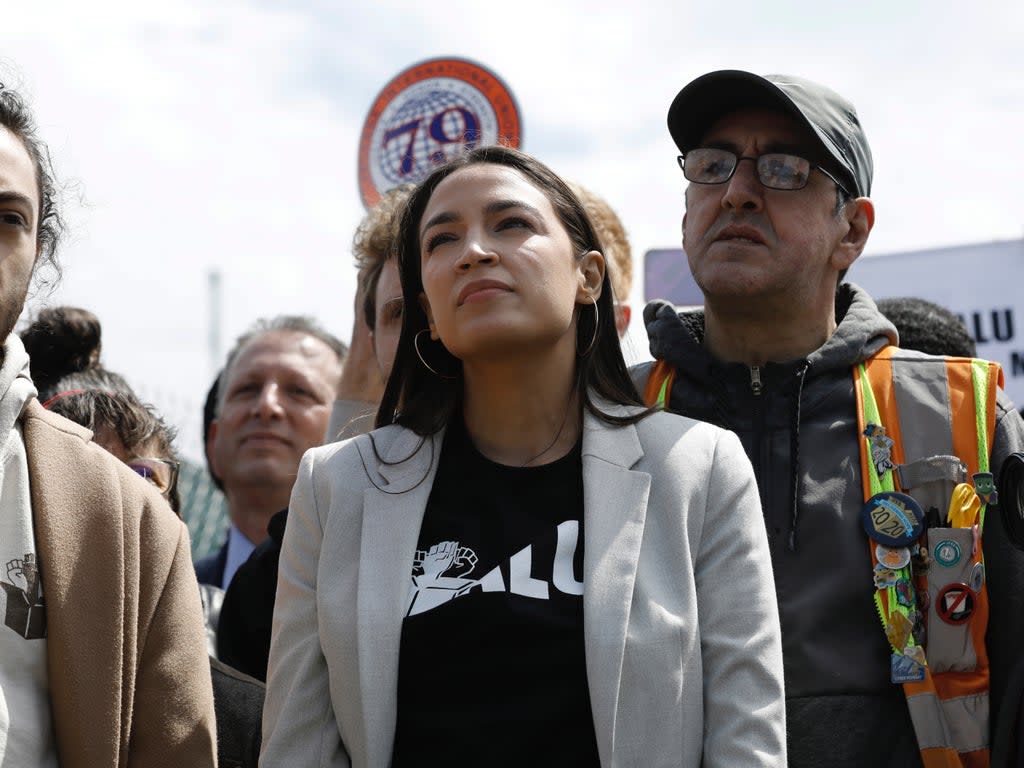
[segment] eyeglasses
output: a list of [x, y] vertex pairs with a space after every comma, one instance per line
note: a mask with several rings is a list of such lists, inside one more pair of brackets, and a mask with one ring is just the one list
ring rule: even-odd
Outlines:
[[169, 497], [176, 483], [180, 466], [178, 462], [164, 459], [141, 457], [134, 457], [127, 462], [128, 467], [155, 486], [165, 498]]
[[697, 148], [679, 156], [677, 160], [687, 180], [701, 184], [721, 184], [731, 179], [741, 160], [754, 160], [759, 183], [770, 189], [793, 191], [801, 189], [807, 185], [812, 170], [817, 169], [829, 178], [845, 193], [849, 194], [844, 186], [831, 174], [820, 166], [803, 157], [782, 153], [768, 153], [755, 157], [741, 157], [730, 151], [718, 148]]

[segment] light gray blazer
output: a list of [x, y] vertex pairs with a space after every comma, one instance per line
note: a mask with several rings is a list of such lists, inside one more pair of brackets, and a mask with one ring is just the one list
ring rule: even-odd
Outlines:
[[[752, 468], [735, 434], [676, 415], [658, 412], [633, 425], [614, 428], [586, 413], [583, 432], [584, 538], [584, 631], [587, 674], [601, 766], [659, 766], [785, 766], [783, 670], [779, 623], [768, 547]], [[437, 466], [443, 434], [424, 439], [401, 427], [390, 426], [348, 441], [311, 449], [303, 458], [293, 492], [281, 559], [263, 722], [262, 767], [384, 767], [390, 763], [395, 726], [400, 636], [420, 527]], [[608, 413], [626, 414], [625, 408], [607, 405]]]

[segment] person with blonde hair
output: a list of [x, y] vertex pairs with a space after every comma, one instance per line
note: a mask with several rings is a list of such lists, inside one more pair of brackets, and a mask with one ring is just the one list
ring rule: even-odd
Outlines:
[[358, 276], [352, 336], [346, 363], [342, 373], [326, 437], [326, 443], [369, 430], [393, 363], [400, 330], [404, 303], [402, 298], [396, 259], [399, 228], [404, 208], [415, 185], [406, 183], [386, 191], [360, 222], [353, 238], [353, 250]]
[[628, 235], [619, 216], [606, 200], [579, 183], [568, 181], [567, 183], [581, 202], [592, 224], [601, 243], [608, 266], [614, 302], [616, 330], [621, 338], [626, 334], [631, 318], [630, 298], [633, 282], [633, 263], [632, 250]]

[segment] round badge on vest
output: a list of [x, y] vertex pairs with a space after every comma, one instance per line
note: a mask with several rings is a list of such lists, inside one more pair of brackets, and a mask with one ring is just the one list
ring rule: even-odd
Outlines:
[[973, 566], [969, 580], [969, 585], [976, 593], [979, 592], [984, 583], [985, 569], [983, 563], [977, 562]]
[[939, 593], [935, 602], [936, 614], [946, 623], [958, 625], [967, 622], [973, 614], [976, 606], [976, 593], [965, 583], [953, 583], [945, 586]]
[[871, 497], [864, 505], [860, 516], [867, 535], [880, 544], [890, 548], [904, 548], [920, 537], [924, 528], [924, 512], [920, 505], [910, 496], [896, 492], [882, 492]]
[[942, 539], [934, 546], [934, 557], [936, 562], [940, 565], [948, 568], [953, 567], [958, 564], [962, 556], [961, 546], [955, 541], [948, 539]]
[[898, 570], [907, 566], [911, 560], [911, 554], [909, 549], [905, 547], [893, 548], [880, 544], [875, 545], [875, 552], [878, 562], [886, 567], [894, 570]]

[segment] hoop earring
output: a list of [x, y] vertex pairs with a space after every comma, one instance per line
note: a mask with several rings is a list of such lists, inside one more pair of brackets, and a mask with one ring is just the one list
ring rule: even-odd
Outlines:
[[414, 348], [418, 358], [424, 367], [437, 376], [442, 379], [455, 379], [455, 376], [446, 376], [440, 373], [427, 363], [420, 350], [419, 345], [419, 339], [422, 333], [429, 332], [430, 328], [425, 328], [418, 332], [414, 336]]
[[592, 299], [595, 315], [595, 326], [593, 336], [587, 348], [581, 353], [578, 352], [578, 356], [581, 358], [587, 357], [591, 352], [598, 338], [599, 326], [599, 313], [597, 299], [592, 294], [588, 296]]

